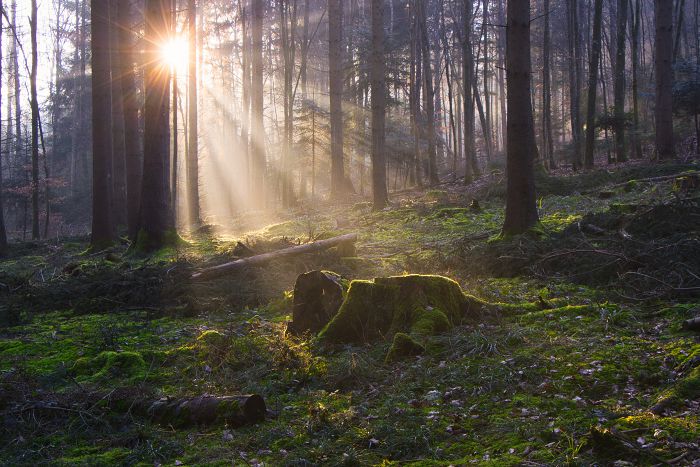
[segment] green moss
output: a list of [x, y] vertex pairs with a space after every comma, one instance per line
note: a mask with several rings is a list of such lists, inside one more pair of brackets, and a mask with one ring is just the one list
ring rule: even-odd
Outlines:
[[56, 465], [63, 466], [93, 466], [97, 467], [104, 466], [125, 465], [128, 459], [132, 454], [131, 450], [124, 448], [114, 448], [101, 453], [99, 447], [85, 447], [72, 449], [65, 457], [55, 460]]
[[679, 406], [685, 400], [694, 400], [700, 398], [700, 366], [693, 368], [691, 372], [679, 381], [671, 388], [662, 393], [656, 406], [657, 410], [661, 410], [665, 408]]
[[485, 302], [464, 294], [460, 286], [454, 281], [440, 276], [418, 275], [410, 275], [384, 278], [378, 278], [373, 281], [352, 281], [347, 296], [338, 313], [318, 336], [322, 340], [338, 343], [361, 343], [381, 338], [390, 339], [398, 332], [415, 332], [423, 334], [433, 334], [446, 331], [470, 317], [474, 317], [485, 310]]
[[81, 358], [76, 361], [71, 370], [73, 374], [80, 379], [88, 381], [96, 381], [115, 378], [135, 380], [144, 377], [147, 366], [141, 353], [137, 352], [124, 352], [104, 351], [92, 359], [86, 358]]
[[178, 234], [176, 230], [168, 230], [160, 235], [154, 235], [143, 230], [139, 231], [136, 241], [133, 246], [134, 251], [141, 253], [152, 253], [158, 250], [173, 248], [178, 246], [185, 245], [187, 242]]
[[385, 358], [386, 363], [391, 363], [399, 360], [405, 357], [421, 355], [425, 352], [425, 348], [408, 334], [402, 333], [397, 333], [394, 337], [392, 344]]

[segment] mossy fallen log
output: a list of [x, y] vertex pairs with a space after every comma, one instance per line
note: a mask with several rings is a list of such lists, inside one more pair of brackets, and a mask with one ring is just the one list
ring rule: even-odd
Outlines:
[[241, 259], [209, 268], [204, 269], [190, 276], [194, 280], [206, 280], [214, 278], [250, 267], [261, 266], [277, 259], [327, 250], [334, 247], [338, 247], [344, 252], [354, 250], [348, 244], [353, 245], [357, 240], [357, 234], [348, 234], [337, 237], [312, 243], [296, 246], [277, 251], [272, 252]]
[[181, 428], [196, 426], [210, 426], [220, 424], [226, 424], [233, 428], [259, 423], [265, 420], [267, 409], [264, 399], [258, 395], [210, 396], [206, 395], [187, 399], [177, 399], [165, 398], [150, 402], [142, 402], [137, 404], [143, 414], [156, 423]]

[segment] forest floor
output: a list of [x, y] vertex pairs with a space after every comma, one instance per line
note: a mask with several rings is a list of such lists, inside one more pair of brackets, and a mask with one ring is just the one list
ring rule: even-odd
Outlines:
[[[87, 252], [87, 238], [13, 245], [10, 255], [0, 262], [0, 459], [2, 465], [608, 465], [688, 465], [700, 463], [700, 334], [681, 329], [683, 321], [700, 315], [700, 213], [697, 178], [681, 175], [699, 170], [695, 165], [642, 166], [563, 177], [538, 177], [541, 225], [525, 236], [499, 238], [503, 215], [503, 181], [494, 175], [469, 188], [449, 183], [436, 190], [401, 192], [389, 209], [373, 213], [368, 202], [282, 212], [277, 223], [252, 231], [244, 231], [261, 219], [252, 215], [234, 221], [241, 234], [214, 238], [201, 231], [178, 246], [146, 258], [131, 253], [125, 244], [99, 254]], [[323, 346], [311, 336], [294, 337], [286, 333], [296, 275], [314, 269], [332, 270], [352, 280], [411, 273], [440, 274], [457, 280], [466, 292], [489, 301], [516, 305], [507, 313], [495, 313], [424, 340], [426, 354], [385, 364], [388, 340], [360, 346]], [[154, 424], [128, 409], [116, 410], [114, 400], [254, 393], [264, 396], [270, 413], [265, 423], [241, 428], [222, 426], [183, 428]], [[239, 240], [258, 253], [350, 232], [359, 233], [356, 257], [342, 258], [334, 250], [286, 259], [207, 282], [190, 281], [191, 272], [234, 258]], [[557, 303], [534, 311], [528, 302]], [[483, 210], [475, 212], [467, 206], [477, 198]]]

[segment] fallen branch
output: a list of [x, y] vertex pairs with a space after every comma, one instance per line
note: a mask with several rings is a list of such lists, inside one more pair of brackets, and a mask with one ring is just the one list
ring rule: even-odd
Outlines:
[[153, 421], [162, 425], [171, 425], [175, 427], [204, 426], [209, 426], [220, 423], [225, 423], [234, 428], [258, 423], [265, 420], [267, 409], [263, 398], [258, 395], [248, 395], [246, 396], [225, 396], [221, 397], [209, 396], [202, 396], [189, 399], [175, 399], [165, 398], [151, 403], [146, 410], [146, 415]]
[[277, 251], [241, 259], [231, 262], [209, 268], [204, 269], [192, 275], [192, 279], [197, 280], [206, 280], [218, 277], [222, 275], [243, 269], [247, 267], [260, 266], [273, 260], [326, 250], [338, 246], [355, 243], [358, 237], [357, 234], [348, 234], [341, 236], [303, 245], [293, 247]]

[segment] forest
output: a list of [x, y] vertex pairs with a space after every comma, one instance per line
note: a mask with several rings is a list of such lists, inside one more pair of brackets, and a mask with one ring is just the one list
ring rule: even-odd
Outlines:
[[700, 0], [0, 0], [0, 466], [223, 466], [700, 465]]

